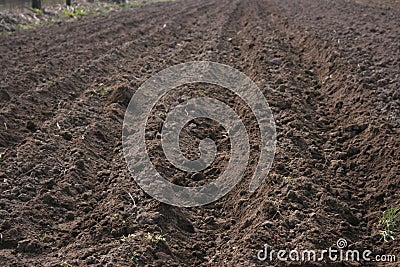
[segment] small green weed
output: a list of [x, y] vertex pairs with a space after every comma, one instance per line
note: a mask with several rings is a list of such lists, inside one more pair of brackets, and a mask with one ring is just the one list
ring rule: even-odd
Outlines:
[[88, 13], [88, 11], [83, 8], [84, 7], [79, 6], [75, 9], [75, 13], [78, 17], [79, 16], [87, 15]]
[[37, 25], [34, 23], [29, 23], [27, 24], [18, 24], [18, 27], [24, 30], [33, 28]]
[[108, 87], [102, 83], [100, 83], [99, 86], [100, 87], [99, 90], [99, 95], [102, 96], [107, 95], [109, 91]]
[[74, 18], [76, 17], [75, 13], [68, 10], [65, 10], [63, 11], [65, 15], [69, 17]]
[[394, 207], [387, 210], [383, 212], [383, 215], [379, 217], [379, 222], [380, 226], [384, 229], [381, 232], [381, 236], [382, 236], [385, 242], [387, 242], [390, 240], [394, 240], [395, 238], [394, 234], [398, 229], [398, 225], [400, 217], [400, 205], [395, 207]]
[[133, 2], [129, 3], [129, 7], [132, 8], [138, 7], [142, 4], [136, 1]]
[[43, 12], [43, 10], [35, 8], [34, 7], [33, 12], [37, 14], [42, 14]]
[[132, 262], [136, 261], [137, 259], [141, 257], [141, 255], [135, 251], [136, 252], [132, 252], [130, 259]]
[[207, 95], [207, 92], [203, 90], [198, 90], [197, 93], [199, 96], [203, 97]]
[[165, 243], [166, 241], [165, 237], [163, 235], [159, 234], [155, 235], [155, 236], [148, 232], [145, 236], [145, 240], [146, 239], [155, 246], [156, 245], [161, 241], [161, 242]]
[[112, 221], [118, 220], [117, 219], [117, 214], [113, 214], [110, 219]]
[[294, 184], [293, 178], [289, 176], [283, 176], [283, 178], [282, 178], [285, 183], [290, 184]]
[[73, 266], [65, 261], [62, 261], [59, 265], [62, 267], [71, 267]]
[[125, 242], [129, 239], [135, 236], [133, 234], [129, 234], [128, 236], [123, 235], [121, 239], [121, 241]]
[[63, 10], [64, 14], [69, 17], [74, 18], [81, 16], [87, 15], [88, 13], [88, 11], [83, 8], [84, 7], [79, 6], [77, 7], [72, 11], [71, 11], [67, 9]]

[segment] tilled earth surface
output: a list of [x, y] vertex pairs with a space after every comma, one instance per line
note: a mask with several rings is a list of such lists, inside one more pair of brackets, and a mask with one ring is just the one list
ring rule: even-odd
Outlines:
[[[286, 265], [309, 266], [398, 266], [399, 262], [388, 263], [345, 261], [281, 262], [276, 259], [260, 261], [256, 253], [267, 243], [275, 249], [334, 249], [339, 238], [347, 240], [347, 249], [370, 250], [375, 254], [400, 256], [399, 239], [383, 243], [377, 218], [388, 208], [400, 204], [400, 118], [400, 5], [397, 1], [309, 0], [223, 0], [217, 1], [189, 0], [154, 4], [138, 8], [85, 17], [73, 22], [20, 31], [13, 34], [0, 36], [0, 154], [0, 262], [2, 266], [194, 266], [279, 266]], [[259, 131], [250, 111], [240, 101], [224, 89], [200, 85], [175, 90], [160, 100], [148, 123], [146, 138], [151, 161], [176, 184], [190, 185], [193, 177], [169, 170], [159, 142], [165, 111], [187, 98], [200, 95], [212, 96], [228, 103], [241, 114], [251, 139], [251, 158], [242, 183], [217, 202], [198, 208], [178, 208], [159, 203], [139, 188], [127, 168], [122, 151], [121, 133], [125, 110], [134, 92], [150, 76], [169, 66], [195, 60], [207, 60], [227, 64], [247, 74], [262, 90], [274, 114], [277, 130], [277, 146], [274, 164], [264, 184], [253, 195], [246, 190], [259, 156]], [[199, 120], [183, 129], [181, 146], [188, 157], [196, 157], [198, 139], [212, 135], [221, 148], [216, 161], [197, 180], [215, 178], [224, 171], [230, 147], [222, 128], [211, 121]]]

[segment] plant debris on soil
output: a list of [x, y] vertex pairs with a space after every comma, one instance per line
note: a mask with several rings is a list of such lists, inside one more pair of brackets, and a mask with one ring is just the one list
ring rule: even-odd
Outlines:
[[42, 9], [34, 9], [27, 7], [23, 7], [11, 9], [0, 10], [0, 34], [7, 33], [11, 33], [21, 29], [27, 29], [39, 26], [49, 26], [56, 23], [66, 22], [70, 22], [82, 16], [88, 15], [92, 15], [120, 10], [121, 9], [135, 8], [156, 2], [164, 1], [166, 0], [142, 0], [124, 1], [112, 0], [108, 1], [106, 0], [100, 1], [78, 0], [73, 0], [71, 6], [68, 6], [64, 3], [48, 5], [43, 6]]
[[[92, 13], [77, 19], [24, 29], [0, 36], [0, 266], [364, 266], [398, 266], [400, 257], [399, 221], [390, 220], [390, 238], [383, 238], [389, 212], [400, 205], [400, 5], [398, 1], [370, 0], [214, 0], [186, 0], [145, 5], [135, 8], [117, 8], [111, 12]], [[176, 184], [188, 185], [193, 181], [188, 174], [171, 169], [160, 146], [161, 127], [167, 111], [184, 99], [201, 95], [211, 96], [225, 102], [238, 112], [250, 134], [251, 157], [243, 179], [229, 194], [209, 205], [193, 208], [179, 208], [160, 203], [140, 189], [127, 169], [122, 150], [121, 132], [125, 111], [131, 97], [141, 84], [154, 74], [172, 65], [196, 60], [206, 60], [226, 64], [243, 72], [253, 80], [264, 94], [273, 112], [277, 129], [277, 145], [274, 163], [263, 185], [252, 194], [247, 189], [259, 157], [260, 137], [253, 115], [240, 100], [225, 89], [202, 84], [177, 88], [161, 99], [153, 111], [146, 128], [146, 143], [153, 163]], [[338, 239], [344, 239], [348, 245], [342, 250], [372, 250], [371, 259], [378, 255], [395, 255], [398, 262], [334, 261], [280, 261], [275, 257], [262, 262], [256, 255], [266, 244], [277, 250], [305, 249], [318, 251], [337, 247]], [[213, 135], [220, 150], [215, 162], [196, 177], [195, 183], [217, 178], [227, 165], [230, 145], [219, 125], [207, 120], [197, 120], [182, 131], [181, 149], [189, 157], [198, 158], [198, 140]], [[21, 22], [17, 20], [2, 27], [17, 27]]]

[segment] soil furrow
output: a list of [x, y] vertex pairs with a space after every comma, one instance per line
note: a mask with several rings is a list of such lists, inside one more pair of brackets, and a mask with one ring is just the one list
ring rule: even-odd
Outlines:
[[[400, 101], [398, 92], [399, 80], [399, 11], [396, 4], [376, 0], [348, 1], [302, 0], [248, 0], [194, 1], [188, 0], [147, 5], [140, 8], [86, 17], [77, 21], [0, 36], [2, 77], [0, 87], [0, 261], [5, 266], [272, 266], [387, 266], [379, 262], [349, 261], [333, 262], [328, 258], [318, 261], [281, 261], [276, 257], [261, 262], [256, 253], [267, 244], [276, 250], [305, 249], [321, 250], [336, 246], [337, 239], [347, 240], [347, 249], [372, 250], [374, 255], [400, 255], [399, 239], [383, 242], [378, 219], [387, 208], [399, 205], [399, 127]], [[138, 187], [127, 167], [122, 153], [121, 132], [125, 110], [133, 94], [145, 80], [165, 67], [194, 60], [208, 60], [227, 64], [247, 74], [259, 87], [272, 109], [277, 129], [277, 144], [274, 163], [262, 186], [252, 194], [248, 192], [248, 185], [259, 159], [260, 133], [253, 114], [241, 99], [223, 88], [202, 84], [186, 85], [173, 90], [159, 100], [147, 122], [146, 145], [153, 164], [172, 181], [178, 184], [192, 184], [194, 176], [170, 166], [163, 153], [160, 137], [165, 113], [179, 103], [192, 97], [212, 96], [232, 107], [244, 122], [250, 138], [251, 156], [242, 181], [228, 194], [216, 202], [197, 208], [179, 208], [159, 203]], [[206, 182], [219, 176], [226, 168], [231, 145], [218, 124], [204, 120], [196, 120], [183, 128], [180, 138], [181, 150], [196, 158], [200, 138], [214, 136], [219, 148], [215, 162], [197, 176]], [[163, 237], [154, 242], [158, 233]]]

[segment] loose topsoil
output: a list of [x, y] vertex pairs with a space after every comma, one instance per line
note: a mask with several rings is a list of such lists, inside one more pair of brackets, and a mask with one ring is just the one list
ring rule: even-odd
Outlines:
[[[154, 4], [82, 17], [75, 20], [0, 35], [0, 266], [7, 266], [363, 266], [398, 266], [399, 262], [391, 263], [344, 261], [281, 262], [275, 257], [261, 262], [256, 255], [267, 244], [276, 249], [297, 249], [320, 250], [336, 247], [339, 237], [348, 241], [344, 250], [371, 250], [373, 255], [394, 255], [400, 259], [400, 232], [393, 232], [397, 239], [384, 243], [378, 218], [387, 209], [400, 204], [400, 119], [400, 5], [398, 1], [316, 0], [189, 0]], [[258, 160], [260, 136], [253, 116], [244, 104], [223, 89], [203, 85], [182, 88], [160, 99], [146, 130], [147, 145], [153, 163], [176, 184], [190, 185], [192, 180], [213, 179], [225, 170], [230, 146], [220, 126], [208, 120], [197, 120], [182, 131], [182, 152], [196, 159], [198, 139], [212, 135], [221, 148], [215, 163], [196, 177], [171, 170], [162, 152], [159, 137], [165, 111], [177, 104], [177, 100], [199, 95], [213, 96], [230, 104], [242, 117], [251, 138], [251, 159], [242, 182], [222, 199], [203, 207], [181, 208], [165, 205], [150, 197], [138, 187], [128, 170], [122, 152], [121, 132], [124, 113], [132, 95], [146, 79], [166, 67], [194, 60], [207, 60], [227, 64], [247, 74], [261, 89], [273, 111], [277, 129], [277, 148], [273, 166], [263, 185], [250, 195], [248, 184]]]

